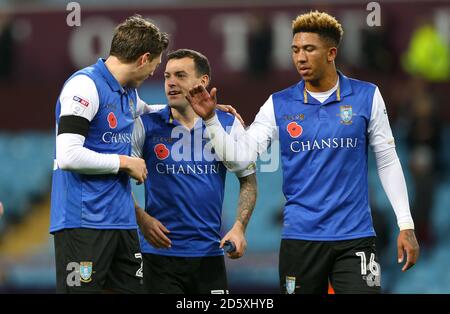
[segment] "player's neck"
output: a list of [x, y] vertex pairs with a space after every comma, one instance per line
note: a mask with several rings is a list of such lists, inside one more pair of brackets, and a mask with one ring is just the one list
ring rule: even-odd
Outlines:
[[191, 106], [187, 106], [183, 108], [175, 108], [171, 107], [171, 113], [173, 118], [179, 122], [189, 130], [193, 128], [198, 117], [198, 116], [194, 111]]
[[128, 65], [121, 62], [117, 57], [113, 56], [109, 56], [105, 62], [105, 65], [110, 72], [117, 81], [123, 87], [127, 85], [129, 80], [128, 76], [129, 70]]
[[306, 89], [310, 92], [324, 92], [328, 91], [333, 88], [336, 84], [338, 79], [338, 75], [335, 68], [333, 71], [330, 71], [320, 79], [315, 81], [306, 81], [305, 84]]

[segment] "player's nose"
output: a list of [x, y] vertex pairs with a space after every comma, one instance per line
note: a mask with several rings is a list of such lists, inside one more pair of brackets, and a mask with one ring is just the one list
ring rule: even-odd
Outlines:
[[307, 62], [307, 57], [305, 53], [299, 52], [297, 55], [297, 62], [302, 64]]

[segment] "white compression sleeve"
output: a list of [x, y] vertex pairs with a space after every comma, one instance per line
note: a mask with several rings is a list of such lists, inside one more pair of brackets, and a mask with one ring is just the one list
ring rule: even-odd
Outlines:
[[394, 210], [400, 230], [410, 229], [414, 229], [414, 223], [410, 211], [407, 189], [402, 168], [394, 147], [379, 152], [375, 152], [375, 156], [378, 172], [382, 185], [389, 200]]
[[102, 154], [83, 147], [85, 139], [82, 135], [69, 133], [65, 133], [57, 136], [56, 143], [56, 156], [58, 167], [64, 170], [68, 170], [83, 174], [115, 174], [119, 171], [120, 161], [118, 154]]
[[243, 165], [248, 165], [248, 162], [256, 161], [257, 157], [257, 152], [249, 139], [247, 134], [243, 134], [238, 140], [234, 138], [224, 130], [216, 114], [213, 118], [205, 121], [207, 132], [207, 136], [211, 141], [217, 155], [221, 161], [226, 162], [228, 169], [233, 169], [233, 171], [239, 171], [244, 170]]
[[277, 137], [276, 123], [273, 106], [272, 95], [260, 109], [260, 110], [251, 126], [243, 134], [236, 138], [226, 133], [216, 115], [205, 122], [208, 137], [209, 137], [220, 160], [227, 162], [229, 167], [237, 170], [242, 166], [243, 162], [255, 162], [260, 154], [266, 151], [270, 145], [273, 139]]

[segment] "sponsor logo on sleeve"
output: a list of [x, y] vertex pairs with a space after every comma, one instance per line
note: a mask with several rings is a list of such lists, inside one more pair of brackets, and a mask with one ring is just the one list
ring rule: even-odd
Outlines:
[[74, 96], [73, 99], [74, 101], [79, 103], [85, 107], [88, 107], [89, 105], [89, 101], [86, 100], [78, 96]]
[[75, 115], [79, 116], [83, 114], [83, 113], [89, 105], [89, 101], [86, 100], [78, 96], [73, 96], [72, 107], [72, 114]]

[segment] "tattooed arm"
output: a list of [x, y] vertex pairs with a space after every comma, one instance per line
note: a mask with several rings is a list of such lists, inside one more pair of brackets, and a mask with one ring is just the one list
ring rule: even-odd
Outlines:
[[240, 184], [240, 191], [237, 217], [236, 221], [231, 229], [222, 240], [220, 247], [223, 247], [225, 241], [230, 240], [235, 244], [236, 250], [231, 253], [227, 253], [228, 257], [235, 259], [243, 256], [247, 247], [247, 243], [245, 237], [245, 231], [255, 206], [257, 194], [257, 185], [255, 172], [254, 174], [239, 178]]
[[255, 206], [257, 194], [257, 189], [256, 174], [252, 174], [243, 178], [239, 178], [240, 184], [240, 194], [238, 206], [238, 214], [236, 222], [239, 222], [245, 233], [245, 231]]

